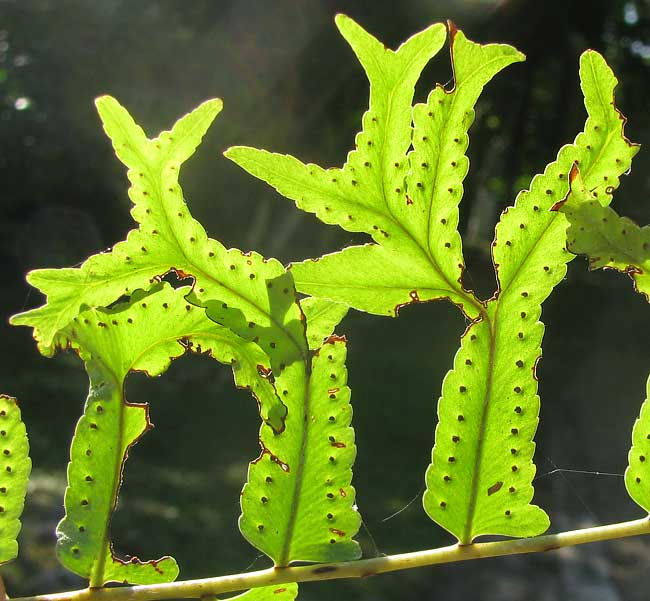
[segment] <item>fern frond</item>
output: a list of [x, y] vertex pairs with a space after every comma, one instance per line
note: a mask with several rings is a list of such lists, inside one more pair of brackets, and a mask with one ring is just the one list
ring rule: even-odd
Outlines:
[[18, 554], [18, 545], [17, 538], [21, 528], [20, 518], [23, 511], [26, 492], [32, 465], [29, 455], [29, 446], [25, 426], [21, 418], [21, 413], [16, 399], [7, 395], [0, 394], [0, 447], [3, 453], [0, 465], [0, 565], [16, 558]]
[[539, 408], [535, 370], [540, 357], [544, 325], [539, 321], [542, 303], [566, 274], [566, 265], [573, 257], [566, 249], [566, 218], [549, 209], [568, 194], [570, 173], [574, 164], [579, 164], [594, 191], [604, 199], [610, 196], [637, 150], [623, 135], [624, 120], [614, 105], [615, 78], [602, 57], [590, 50], [581, 57], [580, 75], [588, 116], [584, 130], [573, 143], [561, 149], [556, 160], [532, 180], [530, 190], [521, 192], [513, 206], [505, 210], [497, 226], [492, 255], [500, 287], [487, 305], [485, 314], [468, 328], [454, 362], [454, 369], [446, 376], [438, 409], [439, 419], [431, 464], [427, 472], [424, 505], [428, 514], [465, 544], [484, 534], [531, 536], [542, 533], [549, 525], [548, 517], [539, 507], [530, 504], [533, 494], [532, 480], [535, 474], [533, 437], [537, 428]]
[[441, 47], [445, 36], [443, 25], [435, 25], [412, 37], [393, 53], [351, 20], [340, 15], [336, 24], [357, 55], [370, 80], [370, 106], [363, 118], [363, 127], [343, 168], [324, 170], [314, 165], [305, 165], [294, 158], [245, 147], [230, 148], [225, 155], [253, 175], [271, 184], [283, 195], [294, 200], [299, 208], [313, 213], [325, 223], [336, 224], [349, 231], [364, 232], [373, 237], [374, 244], [349, 248], [313, 261], [294, 264], [291, 269], [299, 291], [338, 302], [372, 313], [395, 316], [401, 306], [415, 302], [446, 298], [459, 305], [473, 319], [481, 312], [481, 303], [462, 287], [461, 279], [464, 263], [458, 226], [458, 205], [463, 193], [462, 182], [468, 170], [467, 132], [474, 118], [473, 107], [484, 86], [502, 69], [524, 57], [509, 45], [481, 45], [471, 42], [451, 25], [451, 44], [455, 86], [450, 92], [439, 86], [431, 93], [426, 103], [411, 107], [416, 82], [423, 68]]

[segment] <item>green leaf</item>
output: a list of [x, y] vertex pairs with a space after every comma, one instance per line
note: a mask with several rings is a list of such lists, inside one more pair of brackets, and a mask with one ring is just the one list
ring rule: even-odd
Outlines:
[[277, 566], [285, 566], [294, 561], [330, 562], [356, 559], [361, 555], [358, 543], [352, 539], [360, 527], [360, 518], [355, 505], [355, 489], [351, 486], [352, 468], [356, 450], [351, 422], [350, 389], [346, 386], [347, 374], [345, 366], [346, 347], [343, 339], [332, 335], [314, 354], [311, 361], [308, 394], [303, 396], [301, 389], [302, 374], [298, 371], [299, 363], [289, 366], [275, 381], [288, 410], [285, 431], [277, 436], [265, 425], [261, 431], [262, 455], [250, 465], [248, 479], [241, 496], [242, 515], [240, 519], [240, 530], [253, 545], [271, 557]]
[[323, 343], [333, 332], [335, 327], [341, 322], [348, 312], [348, 307], [344, 305], [313, 297], [309, 297], [301, 300], [300, 305], [305, 315], [306, 321], [306, 333], [309, 346], [310, 349], [318, 349]]
[[47, 305], [13, 317], [12, 324], [31, 326], [43, 352], [52, 354], [52, 340], [82, 309], [106, 306], [137, 289], [151, 287], [163, 275], [171, 271], [196, 279], [192, 294], [193, 302], [206, 305], [222, 324], [247, 339], [256, 341], [271, 356], [274, 369], [297, 359], [306, 352], [301, 313], [296, 301], [291, 278], [278, 261], [265, 259], [256, 253], [244, 253], [236, 249], [227, 250], [218, 242], [207, 237], [204, 229], [189, 213], [178, 182], [180, 166], [191, 155], [222, 106], [220, 99], [207, 101], [178, 121], [171, 130], [150, 141], [124, 108], [114, 98], [102, 97], [97, 100], [97, 108], [119, 159], [129, 168], [130, 196], [134, 204], [132, 214], [139, 226], [109, 252], [92, 256], [79, 269], [48, 269], [32, 271], [27, 279], [47, 296]]
[[25, 426], [21, 418], [21, 413], [15, 398], [0, 393], [0, 447], [3, 451], [3, 458], [0, 464], [0, 563], [5, 563], [17, 557], [18, 553], [17, 537], [21, 528], [20, 516], [23, 510], [28, 481], [32, 465], [29, 456], [29, 446]]
[[438, 23], [413, 37], [393, 53], [348, 18], [340, 16], [336, 23], [356, 53], [370, 80], [370, 106], [363, 118], [363, 129], [356, 139], [356, 146], [342, 169], [322, 169], [314, 165], [306, 165], [293, 158], [244, 147], [230, 148], [225, 155], [255, 176], [266, 181], [303, 210], [314, 213], [327, 224], [336, 224], [349, 231], [369, 233], [376, 244], [357, 247], [291, 266], [299, 291], [332, 300], [375, 314], [395, 315], [402, 305], [447, 297], [473, 318], [480, 314], [480, 302], [462, 288], [461, 278], [464, 267], [461, 240], [457, 230], [458, 208], [469, 163], [465, 154], [468, 144], [467, 132], [474, 118], [473, 107], [484, 86], [501, 70], [524, 56], [508, 45], [479, 45], [467, 40], [462, 33], [451, 27], [451, 42], [455, 87], [449, 92], [439, 85], [429, 96], [426, 103], [411, 107], [415, 84], [423, 68], [444, 43], [444, 27]]
[[572, 174], [571, 192], [564, 201], [557, 204], [555, 208], [564, 214], [570, 225], [567, 232], [569, 249], [572, 253], [588, 255], [590, 271], [601, 268], [613, 269], [629, 275], [633, 280], [635, 289], [644, 295], [646, 300], [650, 300], [650, 226], [640, 227], [628, 218], [619, 216], [611, 207], [601, 205], [596, 197], [585, 185], [576, 166]]
[[148, 294], [134, 294], [129, 303], [107, 310], [89, 310], [82, 313], [55, 340], [60, 347], [73, 346], [85, 361], [90, 380], [90, 390], [84, 415], [78, 423], [72, 445], [65, 502], [66, 515], [58, 527], [57, 555], [65, 567], [90, 580], [92, 586], [100, 586], [109, 581], [147, 584], [174, 580], [179, 572], [176, 562], [168, 557], [148, 562], [131, 559], [123, 562], [113, 552], [109, 531], [110, 519], [116, 505], [125, 462], [130, 448], [150, 427], [147, 405], [129, 403], [124, 396], [124, 381], [129, 372], [136, 370], [155, 376], [162, 374], [173, 359], [189, 352], [208, 354], [220, 362], [232, 366], [237, 386], [251, 390], [258, 400], [261, 412], [269, 422], [281, 425], [286, 411], [269, 379], [268, 357], [253, 343], [246, 341], [207, 318], [204, 310], [188, 304], [184, 299], [189, 289], [173, 289], [166, 283], [161, 289]]
[[580, 74], [588, 117], [584, 130], [573, 143], [562, 148], [556, 161], [546, 167], [544, 174], [533, 177], [530, 189], [520, 193], [514, 205], [503, 213], [497, 227], [492, 253], [500, 286], [480, 319], [472, 323], [464, 335], [452, 371], [447, 374], [438, 408], [439, 421], [436, 431], [436, 441], [426, 478], [425, 509], [432, 519], [455, 535], [462, 544], [469, 544], [479, 535], [533, 536], [542, 533], [549, 525], [548, 516], [539, 508], [531, 504], [535, 467], [532, 460], [535, 446], [533, 440], [538, 421], [539, 407], [535, 369], [540, 356], [544, 325], [539, 321], [542, 303], [566, 274], [566, 264], [574, 257], [565, 249], [567, 222], [563, 215], [549, 210], [568, 194], [569, 174], [574, 163], [578, 163], [590, 188], [603, 200], [610, 196], [637, 150], [623, 135], [624, 120], [614, 105], [615, 79], [601, 56], [590, 50], [582, 55]]
[[252, 589], [240, 595], [234, 597], [230, 597], [227, 601], [294, 601], [298, 593], [298, 585], [294, 583], [290, 584], [276, 585]]
[[642, 405], [639, 418], [635, 422], [632, 433], [632, 446], [629, 453], [629, 465], [625, 473], [625, 485], [631, 498], [646, 511], [650, 514], [650, 400], [650, 378], [646, 386], [646, 399]]

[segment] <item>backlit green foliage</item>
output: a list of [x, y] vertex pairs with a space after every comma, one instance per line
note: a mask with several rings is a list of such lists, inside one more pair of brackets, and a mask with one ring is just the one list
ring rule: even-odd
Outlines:
[[[35, 270], [27, 279], [47, 297], [43, 306], [12, 317], [12, 323], [31, 327], [42, 354], [51, 355], [58, 349], [74, 349], [83, 361], [90, 380], [90, 394], [72, 440], [64, 516], [58, 527], [57, 555], [62, 564], [97, 588], [109, 582], [156, 585], [174, 580], [180, 571], [174, 559], [120, 559], [111, 542], [110, 527], [129, 451], [151, 427], [148, 405], [127, 402], [124, 381], [133, 370], [161, 376], [174, 359], [186, 353], [207, 354], [232, 368], [236, 386], [249, 390], [259, 404], [261, 454], [251, 462], [241, 496], [240, 531], [280, 569], [298, 561], [331, 563], [359, 559], [362, 550], [354, 538], [361, 524], [351, 477], [356, 450], [346, 366], [347, 340], [335, 330], [350, 308], [395, 318], [401, 306], [448, 298], [470, 321], [438, 399], [435, 444], [425, 478], [424, 511], [465, 546], [488, 533], [522, 538], [539, 535], [549, 527], [549, 516], [533, 503], [535, 434], [540, 408], [535, 369], [542, 353], [541, 305], [563, 278], [574, 252], [588, 254], [592, 267], [611, 267], [631, 274], [647, 298], [650, 234], [608, 208], [612, 196], [638, 149], [623, 134], [624, 119], [614, 105], [615, 77], [599, 53], [586, 51], [580, 59], [580, 76], [587, 116], [585, 128], [500, 216], [491, 250], [498, 287], [488, 300], [463, 287], [464, 258], [458, 226], [464, 179], [469, 171], [468, 134], [481, 91], [502, 69], [525, 58], [509, 45], [473, 43], [451, 24], [431, 26], [392, 51], [347, 17], [337, 16], [337, 26], [363, 66], [370, 84], [370, 105], [344, 167], [327, 169], [255, 148], [234, 147], [225, 152], [229, 158], [326, 223], [371, 236], [371, 243], [285, 267], [277, 260], [222, 246], [191, 215], [179, 184], [180, 166], [191, 156], [223, 105], [211, 99], [151, 140], [122, 106], [110, 96], [97, 99], [98, 112], [119, 160], [127, 167], [135, 228], [109, 251], [89, 257], [80, 268]], [[14, 399], [0, 397], [0, 443], [4, 439], [6, 471], [0, 474], [0, 562], [13, 558], [29, 468], [26, 437]], [[647, 400], [635, 426], [626, 483], [633, 500], [650, 513], [650, 411]], [[414, 89], [421, 72], [449, 38], [454, 86], [435, 86], [424, 103], [413, 105]], [[297, 584], [256, 588], [235, 598], [250, 601], [291, 601], [297, 596]], [[163, 279], [171, 273], [183, 280], [175, 287]]]
[[0, 447], [2, 451], [0, 466], [0, 563], [4, 563], [15, 558], [18, 553], [17, 537], [22, 526], [19, 519], [23, 509], [28, 480], [31, 470], [31, 461], [28, 455], [29, 447], [24, 424], [21, 419], [21, 414], [16, 399], [0, 393]]

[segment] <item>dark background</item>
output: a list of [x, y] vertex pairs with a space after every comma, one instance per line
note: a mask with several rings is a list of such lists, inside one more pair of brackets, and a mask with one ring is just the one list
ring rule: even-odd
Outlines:
[[[577, 76], [579, 54], [589, 46], [603, 52], [621, 80], [617, 102], [629, 119], [627, 134], [635, 142], [647, 143], [650, 136], [650, 3], [640, 0], [404, 0], [344, 1], [314, 0], [0, 0], [0, 391], [18, 396], [31, 439], [34, 468], [23, 525], [20, 560], [3, 569], [10, 596], [59, 591], [84, 584], [59, 567], [54, 556], [54, 528], [62, 513], [67, 448], [85, 398], [87, 380], [76, 355], [40, 358], [27, 328], [9, 328], [8, 316], [43, 302], [23, 281], [29, 268], [70, 266], [122, 239], [131, 227], [125, 170], [115, 158], [94, 111], [93, 98], [106, 92], [118, 98], [152, 137], [208, 97], [222, 96], [226, 107], [181, 175], [191, 210], [215, 239], [289, 262], [335, 250], [362, 239], [318, 222], [220, 156], [230, 144], [247, 144], [284, 152], [324, 165], [342, 165], [368, 102], [366, 77], [332, 22], [336, 12], [346, 12], [392, 48], [430, 23], [450, 18], [476, 42], [510, 42], [527, 54], [528, 62], [511, 66], [491, 83], [477, 106], [469, 153], [472, 165], [461, 210], [469, 284], [489, 297], [495, 284], [487, 251], [499, 213], [583, 126], [584, 114]], [[536, 499], [551, 515], [553, 531], [638, 518], [643, 513], [627, 498], [622, 481], [632, 426], [643, 398], [649, 365], [650, 308], [625, 276], [611, 272], [588, 273], [583, 258], [571, 263], [568, 277], [544, 305], [544, 357], [539, 369], [542, 412], [538, 436]], [[202, 357], [184, 357], [159, 380], [132, 375], [127, 389], [131, 401], [150, 401], [156, 429], [138, 444], [129, 460], [112, 535], [118, 549], [147, 559], [168, 553], [178, 558], [183, 579], [225, 574], [268, 565], [236, 530], [239, 494], [249, 460], [258, 455], [256, 406], [248, 395], [234, 389], [228, 369]], [[405, 308], [397, 321], [352, 312], [339, 328], [349, 337], [349, 362], [358, 447], [355, 482], [365, 527], [359, 535], [366, 556], [428, 548], [453, 542], [423, 514], [420, 498], [405, 506], [422, 491], [435, 425], [435, 403], [466, 323], [450, 304], [434, 303]], [[359, 581], [304, 584], [300, 599], [479, 600], [647, 601], [650, 594], [650, 539], [630, 539], [551, 553], [421, 569]], [[642, 149], [615, 199], [615, 208], [644, 224], [650, 221], [650, 156]], [[422, 101], [433, 84], [450, 80], [449, 56], [443, 52], [424, 73], [415, 97]], [[619, 474], [615, 476], [553, 472], [557, 468]]]

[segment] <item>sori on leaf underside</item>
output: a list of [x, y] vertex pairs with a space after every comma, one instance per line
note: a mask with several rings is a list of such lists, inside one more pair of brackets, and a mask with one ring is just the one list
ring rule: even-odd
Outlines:
[[[542, 352], [541, 305], [563, 278], [574, 252], [589, 254], [592, 265], [613, 267], [632, 274], [640, 291], [647, 292], [650, 234], [616, 215], [608, 206], [638, 147], [625, 139], [623, 118], [613, 102], [617, 81], [601, 55], [589, 50], [580, 57], [580, 76], [587, 116], [586, 125], [500, 217], [491, 249], [498, 285], [491, 299], [481, 299], [463, 286], [464, 257], [458, 225], [464, 178], [469, 170], [468, 133], [481, 91], [500, 71], [525, 57], [509, 45], [474, 43], [452, 25], [433, 25], [391, 51], [350, 19], [339, 14], [335, 22], [368, 76], [371, 102], [343, 168], [324, 169], [291, 157], [245, 147], [230, 147], [225, 156], [327, 224], [370, 235], [370, 243], [285, 267], [256, 253], [227, 248], [210, 237], [190, 213], [178, 181], [181, 165], [192, 155], [223, 104], [211, 99], [151, 140], [113, 97], [98, 98], [98, 112], [119, 160], [127, 167], [135, 228], [109, 251], [92, 256], [79, 268], [34, 270], [27, 279], [48, 298], [43, 306], [12, 317], [12, 324], [32, 327], [41, 352], [49, 356], [61, 348], [73, 348], [84, 362], [90, 381], [89, 397], [72, 441], [64, 517], [57, 530], [57, 554], [63, 565], [98, 587], [110, 581], [149, 584], [174, 581], [179, 568], [171, 556], [149, 561], [119, 559], [111, 544], [110, 527], [129, 450], [150, 427], [149, 407], [126, 400], [125, 379], [133, 370], [159, 376], [182, 353], [206, 353], [233, 370], [236, 385], [250, 390], [259, 405], [261, 455], [251, 463], [241, 497], [240, 531], [279, 568], [297, 561], [334, 562], [358, 559], [362, 553], [355, 537], [361, 522], [351, 481], [356, 451], [346, 367], [346, 339], [333, 332], [350, 308], [390, 317], [410, 303], [449, 299], [470, 319], [452, 368], [443, 381], [431, 460], [425, 476], [424, 510], [464, 546], [487, 534], [530, 538], [548, 529], [549, 516], [533, 503], [534, 453], [540, 402], [535, 371]], [[650, 452], [650, 411], [645, 407], [636, 426], [626, 482], [632, 498], [650, 512], [650, 476], [645, 458]], [[413, 105], [414, 87], [423, 69], [449, 39], [454, 86], [436, 86], [424, 102]], [[171, 271], [192, 280], [191, 287], [172, 287], [161, 279]], [[274, 587], [247, 592], [247, 599], [279, 599]], [[295, 584], [280, 591], [288, 600], [296, 597]]]

